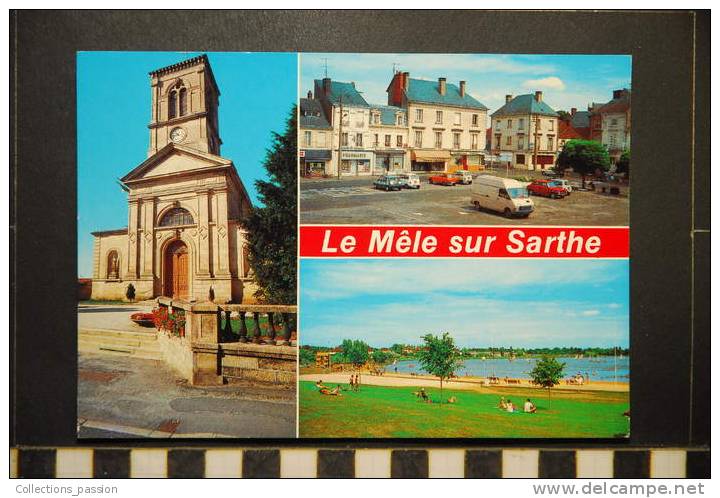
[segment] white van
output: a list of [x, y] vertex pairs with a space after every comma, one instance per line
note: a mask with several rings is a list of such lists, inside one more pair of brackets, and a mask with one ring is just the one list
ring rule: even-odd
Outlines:
[[479, 209], [489, 209], [503, 214], [508, 218], [513, 216], [528, 217], [534, 210], [534, 204], [528, 193], [527, 184], [513, 179], [498, 177], [490, 175], [479, 175], [475, 180], [472, 187], [471, 203]]

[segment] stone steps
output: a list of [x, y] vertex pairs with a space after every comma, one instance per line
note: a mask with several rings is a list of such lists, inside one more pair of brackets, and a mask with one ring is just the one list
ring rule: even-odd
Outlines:
[[119, 356], [130, 356], [138, 358], [161, 360], [162, 354], [155, 333], [130, 332], [96, 329], [80, 329], [78, 335], [78, 351]]

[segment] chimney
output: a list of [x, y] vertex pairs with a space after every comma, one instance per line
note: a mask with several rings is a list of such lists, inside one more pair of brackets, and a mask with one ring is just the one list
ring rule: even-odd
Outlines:
[[446, 78], [442, 77], [438, 79], [438, 90], [441, 96], [446, 94]]
[[613, 100], [615, 99], [619, 99], [625, 96], [627, 92], [627, 90], [625, 89], [621, 89], [617, 90], [614, 90], [613, 93]]
[[512, 99], [513, 98], [512, 94], [508, 94], [505, 96], [505, 100], [506, 104], [510, 102]]
[[311, 100], [313, 97], [312, 91], [308, 91], [307, 94], [307, 99]]
[[466, 81], [460, 81], [459, 84], [459, 92], [461, 97], [463, 97], [465, 96], [466, 86]]
[[404, 72], [403, 75], [403, 88], [406, 92], [408, 90], [409, 86], [410, 73], [408, 72]]
[[322, 82], [324, 95], [327, 97], [331, 92], [331, 79], [329, 78], [323, 78]]
[[535, 91], [535, 99], [538, 103], [541, 102], [542, 102], [542, 91]]
[[575, 116], [575, 115], [577, 111], [577, 109], [575, 108], [571, 108], [571, 113], [570, 111], [571, 116]]
[[355, 82], [353, 81], [351, 81], [351, 84], [354, 90], [355, 87]]

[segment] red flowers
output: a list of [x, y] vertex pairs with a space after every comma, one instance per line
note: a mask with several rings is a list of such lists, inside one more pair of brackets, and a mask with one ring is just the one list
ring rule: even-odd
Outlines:
[[160, 307], [153, 309], [152, 318], [154, 324], [158, 331], [163, 330], [177, 337], [185, 337], [185, 312], [182, 310], [176, 310], [172, 313], [170, 313], [167, 307]]

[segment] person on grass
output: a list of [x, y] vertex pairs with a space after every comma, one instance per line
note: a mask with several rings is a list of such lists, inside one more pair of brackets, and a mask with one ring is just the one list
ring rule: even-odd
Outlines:
[[537, 407], [533, 404], [529, 398], [528, 398], [524, 404], [524, 412], [527, 413], [534, 413], [537, 411]]

